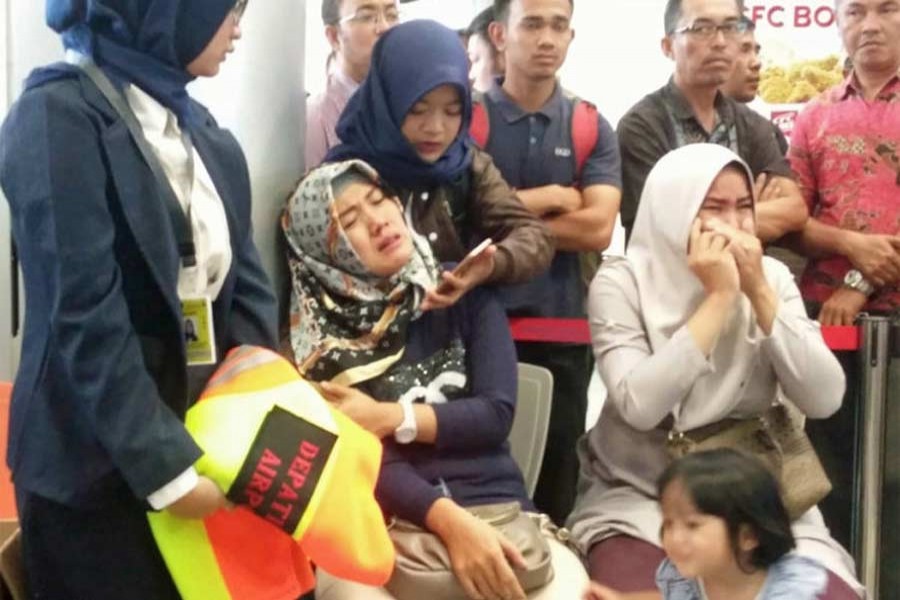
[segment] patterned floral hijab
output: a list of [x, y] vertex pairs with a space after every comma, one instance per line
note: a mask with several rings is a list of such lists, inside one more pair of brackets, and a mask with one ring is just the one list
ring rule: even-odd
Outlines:
[[281, 222], [288, 244], [288, 259], [292, 282], [290, 306], [290, 336], [296, 364], [301, 374], [314, 381], [329, 381], [348, 386], [371, 380], [381, 375], [403, 356], [408, 323], [420, 316], [419, 307], [426, 291], [436, 284], [439, 270], [427, 241], [409, 228], [413, 244], [412, 258], [399, 272], [388, 278], [373, 275], [363, 264], [340, 226], [335, 210], [335, 182], [349, 176], [384, 187], [377, 173], [362, 160], [349, 161], [322, 165], [305, 176], [289, 200]]

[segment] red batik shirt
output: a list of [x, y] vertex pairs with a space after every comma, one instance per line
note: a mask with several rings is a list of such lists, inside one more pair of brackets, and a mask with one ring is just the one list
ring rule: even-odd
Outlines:
[[[900, 235], [900, 72], [870, 101], [865, 100], [853, 75], [806, 106], [797, 118], [791, 141], [789, 159], [812, 216], [827, 225], [872, 234]], [[819, 259], [810, 259], [799, 286], [805, 299], [823, 303], [842, 285], [846, 272], [854, 267], [843, 255]], [[900, 286], [896, 284], [877, 290], [863, 310], [888, 311], [900, 307]]]

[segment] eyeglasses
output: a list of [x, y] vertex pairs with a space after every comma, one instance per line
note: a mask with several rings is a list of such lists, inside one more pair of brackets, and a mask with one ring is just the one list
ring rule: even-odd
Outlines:
[[232, 13], [236, 21], [239, 22], [242, 18], [246, 9], [249, 0], [237, 0], [237, 1], [232, 9]]
[[731, 39], [748, 31], [747, 24], [742, 21], [736, 20], [719, 24], [709, 21], [697, 21], [690, 25], [674, 30], [671, 34], [689, 34], [701, 40], [711, 40], [719, 31], [727, 39]]
[[383, 11], [375, 9], [363, 8], [352, 14], [342, 17], [339, 21], [340, 24], [345, 24], [349, 22], [357, 23], [373, 27], [376, 26], [380, 18], [388, 26], [396, 25], [400, 20], [400, 12], [395, 8], [389, 8]]

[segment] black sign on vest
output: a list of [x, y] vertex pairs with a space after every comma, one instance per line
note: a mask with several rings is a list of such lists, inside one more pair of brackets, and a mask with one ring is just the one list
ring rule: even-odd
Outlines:
[[292, 535], [303, 516], [337, 440], [337, 436], [275, 405], [266, 417], [235, 480], [226, 495], [231, 502], [247, 506], [261, 517]]

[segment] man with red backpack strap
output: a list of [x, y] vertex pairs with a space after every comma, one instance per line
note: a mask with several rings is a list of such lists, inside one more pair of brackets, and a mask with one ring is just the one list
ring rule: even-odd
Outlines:
[[[490, 28], [492, 42], [506, 57], [506, 75], [479, 99], [473, 118], [472, 136], [494, 159], [495, 163], [527, 208], [540, 217], [555, 235], [557, 251], [549, 270], [529, 283], [504, 287], [500, 294], [510, 316], [549, 318], [584, 318], [585, 289], [582, 281], [581, 252], [595, 256], [609, 245], [620, 203], [621, 173], [618, 145], [613, 129], [594, 106], [565, 93], [556, 77], [575, 33], [572, 28], [573, 0], [494, 0], [495, 21]], [[584, 431], [587, 390], [594, 364], [589, 346], [572, 344], [518, 343], [518, 360], [546, 367], [554, 374], [554, 391], [547, 445], [534, 503], [561, 525], [572, 508], [578, 471], [575, 441]]]

